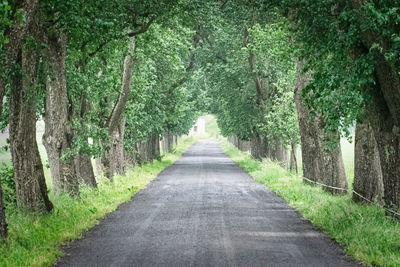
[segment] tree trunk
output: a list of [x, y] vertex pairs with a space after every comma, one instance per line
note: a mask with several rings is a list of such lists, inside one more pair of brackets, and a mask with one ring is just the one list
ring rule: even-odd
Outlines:
[[[307, 178], [315, 182], [323, 183], [327, 186], [323, 186], [323, 190], [336, 194], [347, 193], [347, 183], [341, 151], [340, 143], [335, 149], [328, 151], [325, 149], [323, 140], [328, 136], [323, 131], [323, 123], [321, 117], [319, 117], [312, 119], [306, 107], [304, 106], [301, 93], [305, 87], [309, 79], [309, 73], [304, 74], [300, 74], [303, 67], [303, 62], [298, 61], [297, 66], [298, 76], [294, 95], [298, 117], [301, 140], [303, 172], [303, 177]], [[329, 188], [328, 186], [335, 187], [343, 189], [344, 190]], [[336, 133], [332, 133], [330, 137], [335, 137]], [[305, 184], [309, 182], [304, 179]]]
[[295, 171], [297, 175], [298, 174], [297, 157], [297, 142], [293, 141], [291, 144], [290, 162], [289, 168], [291, 171]]
[[147, 146], [148, 146], [148, 142], [146, 141], [145, 143], [141, 143], [137, 144], [138, 150], [140, 161], [141, 164], [149, 161], [148, 151]]
[[66, 56], [66, 47], [67, 39], [64, 33], [54, 32], [52, 36], [48, 36], [47, 41], [47, 47], [50, 72], [53, 72], [48, 76], [46, 84], [47, 95], [45, 111], [45, 132], [43, 136], [43, 143], [46, 149], [50, 166], [51, 174], [53, 182], [53, 188], [55, 195], [59, 195], [65, 193], [75, 196], [79, 195], [79, 186], [73, 159], [72, 157], [64, 158], [67, 152], [72, 149], [73, 141], [72, 124], [68, 117], [68, 105], [65, 64]]
[[155, 159], [159, 161], [161, 160], [160, 145], [160, 141], [159, 134], [154, 134], [153, 132], [152, 137], [152, 145], [153, 155], [153, 159]]
[[[310, 78], [310, 73], [301, 74], [302, 69], [304, 64], [302, 61], [297, 61], [297, 79], [294, 94], [294, 98], [298, 115], [298, 119], [301, 141], [302, 162], [303, 172], [303, 177], [311, 180], [317, 182], [321, 182], [320, 178], [321, 176], [321, 170], [320, 161], [318, 157], [319, 153], [319, 149], [318, 138], [315, 137], [317, 130], [315, 126], [315, 123], [311, 123], [311, 119], [307, 109], [306, 108], [303, 103], [301, 93], [303, 88], [305, 88]], [[308, 183], [305, 179], [304, 183]]]
[[91, 187], [97, 187], [97, 183], [95, 177], [92, 164], [91, 159], [90, 157], [84, 154], [79, 154], [75, 156], [75, 162], [76, 174], [78, 178], [78, 180]]
[[[320, 160], [323, 160], [320, 164], [322, 167], [321, 173], [322, 177], [322, 183], [329, 186], [339, 188], [341, 189], [337, 189], [328, 187], [323, 187], [324, 190], [332, 193], [333, 194], [343, 194], [347, 193], [348, 185], [346, 177], [342, 155], [340, 141], [336, 148], [330, 151], [327, 151], [323, 144], [323, 140], [324, 136], [320, 140]], [[321, 128], [319, 129], [322, 132]]]
[[174, 142], [173, 137], [169, 129], [165, 134], [163, 138], [162, 145], [163, 153], [169, 153], [173, 151]]
[[[370, 124], [374, 132], [379, 153], [383, 179], [385, 207], [400, 212], [400, 77], [397, 66], [391, 61], [386, 58], [386, 54], [392, 46], [391, 42], [386, 36], [382, 36], [380, 32], [370, 29], [361, 33], [360, 39], [367, 51], [373, 55], [375, 60], [374, 75], [375, 84], [371, 89], [372, 100], [367, 104], [367, 108]], [[360, 11], [358, 24], [362, 25], [366, 24], [366, 11], [362, 8], [365, 1], [353, 0], [349, 0], [350, 8]], [[372, 52], [369, 48], [374, 44], [378, 44], [383, 50], [374, 49]], [[387, 210], [387, 215], [395, 215]], [[400, 219], [399, 215], [394, 216]]]
[[128, 53], [125, 57], [123, 71], [121, 93], [107, 121], [108, 134], [111, 138], [111, 142], [109, 151], [104, 151], [102, 157], [102, 163], [106, 177], [110, 178], [116, 174], [121, 174], [124, 172], [125, 166], [123, 142], [125, 127], [125, 120], [123, 113], [131, 91], [132, 75], [134, 64], [132, 57], [135, 49], [135, 37], [131, 37], [129, 45]]
[[[30, 28], [35, 21], [34, 18], [37, 18], [37, 12], [39, 4], [39, 0], [25, 0], [21, 1], [15, 1], [14, 6], [15, 10], [19, 9], [23, 9], [24, 19], [23, 23], [18, 16], [15, 16], [12, 26], [8, 32], [6, 30], [5, 34], [9, 41], [6, 45], [5, 43], [0, 53], [4, 53], [7, 57], [7, 64], [4, 66], [0, 66], [0, 72], [5, 72], [10, 70], [10, 66], [16, 61], [19, 55], [26, 38]], [[0, 79], [0, 113], [1, 113], [3, 101], [3, 98], [5, 94], [6, 82], [2, 79]]]
[[125, 170], [124, 148], [123, 144], [124, 140], [125, 124], [125, 117], [123, 116], [118, 126], [111, 134], [111, 142], [109, 150], [104, 152], [102, 156], [102, 162], [104, 169], [104, 173], [107, 178], [111, 178], [117, 174], [123, 174]]
[[[125, 164], [125, 168], [130, 167], [132, 167], [140, 163], [140, 160], [138, 160], [137, 153], [137, 151], [127, 151], [125, 148], [124, 151], [124, 156]], [[136, 149], [137, 145], [134, 145], [135, 149]]]
[[[26, 36], [28, 27], [30, 27], [31, 21], [35, 14], [37, 10], [38, 0], [28, 1], [18, 1], [16, 8], [20, 8], [25, 11], [24, 16], [24, 23], [20, 23], [18, 17], [14, 21], [12, 27], [7, 35], [9, 42], [3, 46], [3, 48], [1, 52], [7, 55], [7, 65], [0, 69], [7, 70], [11, 64], [15, 62], [18, 55], [19, 54]], [[2, 196], [1, 177], [0, 178], [0, 238], [6, 238], [8, 233], [6, 220], [5, 208]], [[0, 114], [1, 116], [3, 100], [5, 94], [6, 82], [2, 79], [0, 79]]]
[[261, 160], [261, 159], [269, 157], [268, 156], [268, 143], [266, 139], [266, 138], [261, 137], [259, 134], [255, 133], [252, 138], [251, 141], [251, 154], [253, 158]]
[[5, 209], [2, 193], [1, 178], [0, 176], [0, 239], [5, 238], [8, 236], [8, 229], [6, 220]]
[[[355, 137], [355, 158], [354, 181], [353, 185], [354, 191], [371, 201], [378, 202], [382, 202], [383, 188], [383, 180], [379, 154], [376, 141], [371, 127], [368, 121], [366, 120], [362, 123], [357, 123]], [[353, 200], [356, 202], [362, 202], [365, 200], [353, 192]]]
[[[386, 207], [394, 210], [398, 212], [400, 211], [400, 138], [399, 131], [389, 111], [388, 107], [381, 91], [379, 90], [380, 86], [379, 82], [377, 82], [376, 87], [371, 90], [372, 100], [367, 106], [370, 124], [374, 132], [380, 159], [380, 163], [382, 172], [384, 197], [383, 197]], [[395, 216], [391, 213], [387, 212], [387, 215]]]
[[269, 157], [272, 159], [281, 163], [286, 167], [288, 164], [288, 152], [285, 150], [281, 141], [277, 139], [275, 139], [274, 143], [274, 147], [270, 146], [270, 150]]
[[34, 91], [36, 84], [37, 70], [37, 66], [39, 62], [39, 55], [38, 51], [30, 51], [22, 52], [22, 48], [16, 62], [21, 65], [23, 74], [13, 77], [11, 98], [10, 101], [10, 144], [13, 163], [15, 184], [16, 188], [17, 204], [20, 209], [25, 209], [35, 212], [49, 212], [53, 207], [48, 197], [43, 168], [36, 140], [36, 100], [34, 95]]

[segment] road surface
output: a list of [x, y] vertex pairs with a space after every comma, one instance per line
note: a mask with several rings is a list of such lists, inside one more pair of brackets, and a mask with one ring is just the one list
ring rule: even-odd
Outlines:
[[130, 202], [122, 204], [115, 212], [108, 214], [100, 224], [86, 233], [83, 238], [64, 247], [65, 255], [55, 266], [219, 266], [357, 266], [349, 257], [345, 255], [341, 248], [309, 223], [297, 212], [267, 188], [254, 180], [223, 153], [216, 141], [201, 141], [194, 145], [174, 164], [165, 170], [144, 190], [136, 194]]

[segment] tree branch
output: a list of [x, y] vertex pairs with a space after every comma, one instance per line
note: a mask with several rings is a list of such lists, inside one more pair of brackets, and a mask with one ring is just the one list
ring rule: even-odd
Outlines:
[[138, 30], [129, 32], [128, 35], [129, 37], [133, 37], [140, 34], [145, 33], [154, 21], [155, 20], [155, 16], [154, 16], [150, 18], [148, 22], [139, 29]]

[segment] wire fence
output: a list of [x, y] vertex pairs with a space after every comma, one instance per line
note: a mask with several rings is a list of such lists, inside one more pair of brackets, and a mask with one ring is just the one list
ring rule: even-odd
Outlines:
[[[364, 200], [372, 204], [378, 205], [379, 206], [388, 212], [400, 217], [400, 213], [397, 212], [391, 209], [389, 209], [370, 200], [354, 190], [352, 190], [352, 192]], [[336, 187], [328, 185], [311, 180], [305, 177], [302, 178], [307, 181], [324, 187], [334, 189], [343, 191], [347, 191], [347, 189]]]

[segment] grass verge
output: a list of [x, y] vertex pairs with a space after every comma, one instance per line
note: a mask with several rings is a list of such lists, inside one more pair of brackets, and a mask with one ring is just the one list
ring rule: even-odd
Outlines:
[[344, 250], [360, 263], [371, 266], [400, 266], [400, 221], [384, 216], [384, 210], [377, 206], [358, 204], [351, 201], [351, 195], [333, 196], [316, 186], [312, 186], [302, 183], [302, 179], [286, 170], [276, 163], [266, 160], [262, 162], [252, 159], [250, 155], [237, 149], [223, 138], [221, 145], [226, 154], [236, 162], [258, 182], [267, 186], [273, 191], [286, 200], [289, 205], [300, 211], [303, 216], [343, 246]]
[[7, 219], [9, 226], [9, 237], [4, 243], [0, 243], [0, 266], [48, 266], [55, 262], [58, 257], [62, 256], [59, 245], [67, 241], [80, 238], [83, 232], [99, 223], [99, 219], [103, 218], [105, 214], [115, 210], [119, 204], [129, 201], [135, 193], [144, 188], [164, 169], [176, 161], [187, 148], [197, 140], [191, 137], [181, 140], [174, 154], [165, 154], [162, 160], [132, 168], [123, 176], [116, 176], [113, 180], [101, 179], [97, 190], [89, 188], [82, 188], [80, 199], [74, 199], [66, 195], [51, 199], [54, 205], [54, 209], [49, 215], [34, 215], [21, 213], [14, 207], [7, 207]]

